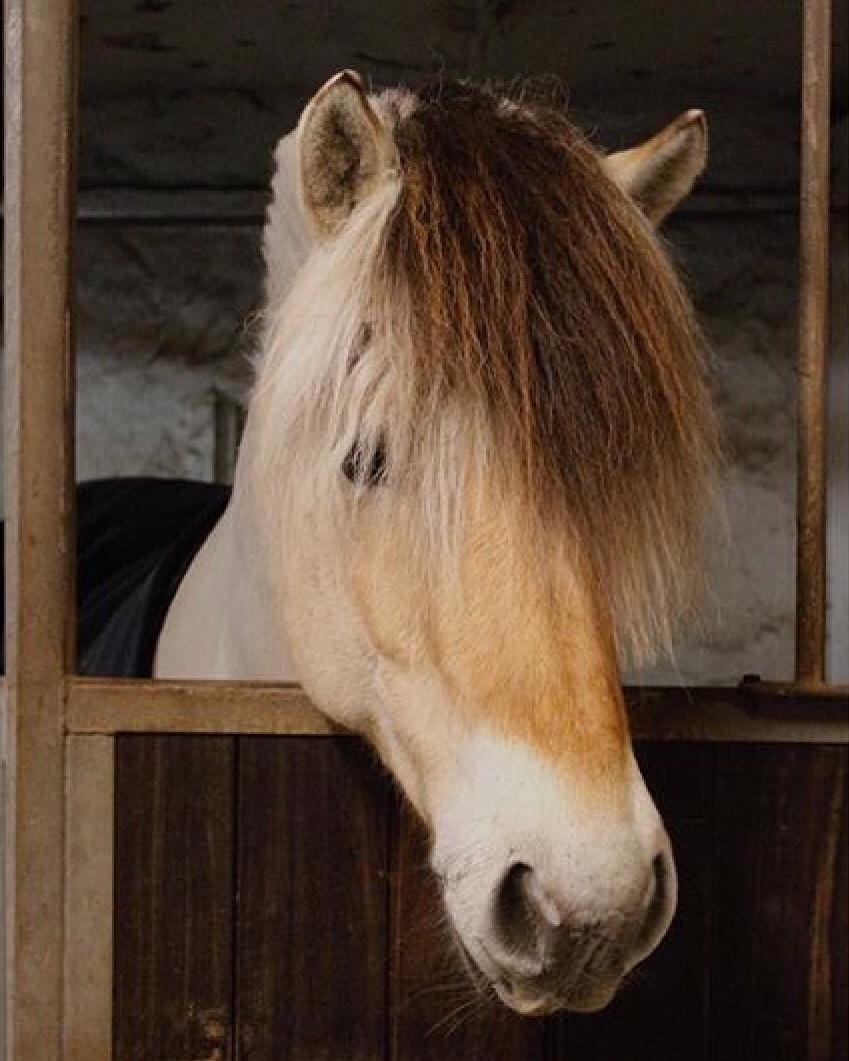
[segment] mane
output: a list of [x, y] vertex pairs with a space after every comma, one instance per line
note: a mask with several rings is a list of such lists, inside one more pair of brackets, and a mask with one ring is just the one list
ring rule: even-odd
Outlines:
[[566, 535], [588, 568], [615, 621], [619, 642], [638, 661], [669, 642], [671, 628], [695, 599], [706, 513], [712, 502], [720, 451], [717, 425], [705, 374], [704, 344], [689, 301], [654, 233], [637, 209], [603, 172], [599, 154], [557, 107], [463, 83], [441, 83], [411, 95], [388, 94], [376, 101], [394, 133], [400, 160], [399, 179], [357, 211], [341, 235], [309, 258], [290, 295], [270, 317], [267, 348], [278, 352], [298, 345], [295, 306], [320, 296], [330, 315], [323, 322], [324, 349], [307, 369], [303, 354], [276, 358], [260, 375], [259, 392], [273, 392], [276, 414], [300, 401], [331, 435], [332, 461], [359, 447], [363, 462], [378, 451], [386, 456], [389, 476], [422, 498], [418, 519], [439, 529], [462, 513], [469, 480], [505, 483], [505, 492], [519, 492], [529, 534], [541, 547]]

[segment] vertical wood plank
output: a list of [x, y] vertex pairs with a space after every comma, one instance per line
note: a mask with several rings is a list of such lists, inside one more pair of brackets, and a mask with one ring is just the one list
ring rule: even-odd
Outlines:
[[114, 739], [110, 737], [69, 737], [67, 752], [65, 951], [63, 1025], [64, 1061], [111, 1061], [112, 1053], [113, 910], [114, 766]]
[[179, 737], [119, 736], [116, 747], [115, 928], [114, 1061], [193, 1061], [207, 1058], [223, 1061], [231, 1057], [233, 932], [234, 856], [234, 738], [225, 737]]
[[543, 1058], [547, 1031], [545, 1021], [524, 1019], [509, 1012], [501, 1003], [483, 997], [475, 990], [452, 941], [443, 912], [437, 882], [427, 866], [428, 839], [411, 810], [406, 807], [401, 811], [393, 873], [392, 938], [390, 977], [392, 1061], [442, 1061], [453, 1057], [466, 1061], [536, 1061]]
[[61, 1054], [63, 936], [64, 722], [64, 677], [73, 654], [68, 620], [72, 609], [73, 372], [71, 342], [71, 250], [74, 209], [74, 175], [76, 64], [76, 4], [71, 0], [5, 0], [4, 302], [6, 511], [6, 839], [5, 846], [6, 904], [5, 969], [7, 1061], [57, 1061]]
[[711, 1021], [711, 1059], [721, 1061], [835, 1061], [846, 1056], [846, 1021], [845, 936], [836, 934], [845, 920], [847, 762], [845, 748], [823, 747], [728, 746], [719, 751], [716, 785], [716, 848]]
[[586, 1061], [682, 1061], [700, 1061], [707, 1058], [707, 1011], [709, 980], [711, 843], [710, 803], [712, 750], [703, 746], [668, 743], [642, 744], [637, 750], [643, 775], [667, 826], [673, 844], [679, 881], [679, 901], [675, 919], [660, 947], [632, 976], [609, 1007], [596, 1015], [565, 1015], [559, 1019], [548, 1057]]
[[830, 152], [831, 20], [832, 0], [803, 0], [803, 61], [800, 160], [799, 243], [799, 343], [797, 369], [797, 532], [795, 678], [802, 685], [820, 685], [825, 678], [826, 615], [826, 386], [828, 357], [830, 204], [829, 200]]
[[828, 1011], [827, 1031], [821, 1013], [815, 1012], [813, 1022], [814, 1034], [826, 1041], [817, 1043], [814, 1053], [817, 1058], [828, 1056], [829, 1036], [834, 1058], [843, 1059], [849, 1056], [849, 966], [849, 858], [849, 823], [844, 780], [844, 794], [835, 858], [834, 890], [831, 899], [831, 913], [820, 918], [819, 925], [827, 925], [827, 954], [831, 955], [831, 968], [817, 972], [819, 984], [828, 984], [828, 992], [819, 992], [818, 1001], [822, 1009]]
[[244, 738], [239, 741], [237, 980], [239, 1061], [374, 1061], [384, 1057], [386, 1017], [387, 815], [390, 786], [369, 755], [354, 738]]

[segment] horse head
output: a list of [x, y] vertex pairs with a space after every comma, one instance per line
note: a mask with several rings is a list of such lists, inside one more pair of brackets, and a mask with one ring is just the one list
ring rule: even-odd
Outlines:
[[706, 162], [706, 127], [702, 112], [690, 111], [646, 144], [605, 157], [553, 105], [457, 82], [367, 96], [357, 75], [345, 72], [323, 86], [280, 147], [265, 240], [268, 277], [264, 344], [237, 483], [262, 515], [264, 548], [299, 678], [320, 709], [371, 741], [431, 832], [433, 865], [458, 942], [475, 974], [519, 1013], [596, 1009], [608, 1003], [625, 974], [657, 945], [674, 915], [676, 880], [670, 844], [632, 753], [619, 673], [620, 652], [643, 657], [663, 641], [691, 600], [700, 534], [718, 453], [716, 424], [705, 379], [702, 341], [690, 306], [653, 229], [689, 190]]

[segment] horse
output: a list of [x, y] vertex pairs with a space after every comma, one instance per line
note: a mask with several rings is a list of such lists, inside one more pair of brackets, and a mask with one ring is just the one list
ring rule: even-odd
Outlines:
[[278, 146], [263, 241], [267, 283], [255, 377], [230, 501], [180, 583], [156, 644], [156, 678], [298, 681], [323, 713], [371, 743], [430, 832], [430, 857], [454, 936], [472, 977], [520, 1015], [599, 1010], [663, 937], [673, 916], [678, 888], [669, 839], [633, 755], [620, 678], [621, 659], [641, 660], [660, 650], [694, 607], [704, 567], [700, 550], [714, 497], [721, 445], [706, 372], [705, 346], [691, 305], [660, 242], [656, 227], [690, 190], [706, 164], [705, 114], [691, 109], [644, 144], [606, 155], [570, 122], [565, 109], [531, 91], [448, 81], [368, 93], [356, 72], [343, 71], [325, 83]]

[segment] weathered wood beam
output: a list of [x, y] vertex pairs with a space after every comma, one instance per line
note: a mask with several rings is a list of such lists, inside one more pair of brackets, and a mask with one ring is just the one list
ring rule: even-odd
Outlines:
[[64, 877], [65, 681], [73, 655], [70, 616], [73, 603], [73, 503], [72, 240], [74, 193], [77, 4], [72, 0], [5, 0], [5, 222], [4, 235], [6, 458], [6, 843], [6, 1061], [59, 1061], [62, 1055], [62, 1009]]
[[800, 163], [799, 262], [799, 328], [797, 414], [797, 524], [795, 680], [800, 687], [816, 688], [825, 682], [826, 618], [826, 402], [829, 308], [829, 195], [831, 0], [805, 0], [803, 7], [803, 68]]
[[[207, 733], [335, 736], [345, 732], [319, 712], [299, 686], [224, 682], [159, 682], [85, 678], [74, 678], [69, 683], [67, 725], [71, 734], [109, 734], [128, 732], [203, 734]], [[849, 743], [849, 699], [845, 693], [829, 698], [784, 695], [780, 689], [767, 693], [727, 687], [705, 688], [639, 687], [626, 690], [633, 735], [637, 740], [728, 741], [823, 743]]]

